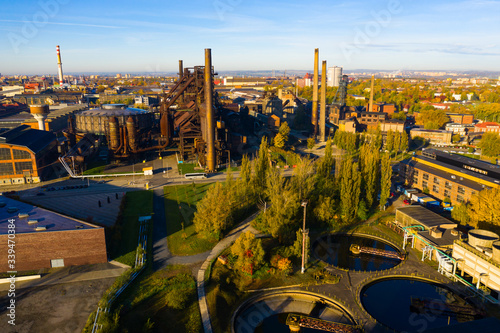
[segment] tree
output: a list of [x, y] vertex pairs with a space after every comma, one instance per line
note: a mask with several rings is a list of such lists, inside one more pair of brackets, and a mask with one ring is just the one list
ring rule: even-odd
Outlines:
[[400, 149], [403, 153], [404, 152], [408, 151], [409, 147], [408, 136], [406, 132], [402, 132], [401, 135]]
[[249, 231], [241, 234], [235, 242], [230, 249], [232, 254], [237, 257], [235, 267], [251, 275], [253, 274], [253, 272], [261, 266], [264, 260], [264, 252], [261, 239], [256, 239], [254, 234]]
[[391, 130], [390, 129], [387, 133], [386, 140], [386, 150], [389, 150], [387, 151], [392, 152], [394, 149], [394, 132]]
[[313, 149], [316, 142], [314, 138], [311, 137], [307, 139], [307, 148], [309, 149]]
[[358, 163], [353, 163], [352, 159], [347, 159], [342, 162], [340, 180], [340, 201], [341, 217], [344, 223], [349, 223], [353, 222], [357, 214], [358, 204], [359, 206], [361, 180], [358, 169]]
[[316, 185], [316, 181], [314, 163], [313, 161], [306, 157], [301, 157], [298, 162], [295, 169], [293, 171], [293, 175], [294, 175], [291, 179], [291, 185], [293, 190], [297, 193], [300, 200], [309, 198]]
[[280, 126], [278, 133], [282, 135], [282, 136], [286, 144], [287, 140], [288, 141], [290, 130], [288, 123], [285, 120]]
[[214, 237], [219, 238], [222, 231], [223, 231], [231, 224], [230, 215], [231, 211], [230, 206], [226, 203], [229, 201], [227, 197], [226, 192], [221, 183], [217, 182], [213, 187], [209, 188], [204, 198], [197, 203], [197, 210], [194, 214], [193, 222], [195, 226], [196, 231], [206, 237]]
[[256, 186], [256, 193], [262, 193], [265, 188], [267, 175], [269, 171], [270, 167], [269, 162], [268, 149], [267, 138], [263, 137], [260, 145], [258, 157], [254, 165], [255, 169], [254, 176], [254, 183]]
[[285, 146], [286, 141], [284, 137], [281, 133], [277, 133], [275, 137], [274, 138], [274, 146], [281, 149]]
[[244, 154], [242, 158], [240, 176], [245, 186], [250, 186], [251, 176], [251, 164], [248, 155]]
[[500, 135], [496, 133], [491, 132], [487, 132], [482, 135], [481, 142], [477, 145], [482, 149], [482, 154], [486, 156], [495, 157], [499, 155], [500, 155]]
[[[296, 231], [296, 237], [294, 242], [292, 246], [292, 252], [295, 257], [300, 258], [302, 257], [302, 248], [303, 238], [302, 229], [300, 229]], [[310, 255], [310, 239], [309, 235], [306, 235], [305, 256], [305, 260], [303, 260], [307, 263], [309, 259]]]
[[328, 224], [334, 228], [337, 221], [336, 220], [336, 211], [337, 205], [333, 197], [320, 195], [318, 200], [318, 204], [313, 211], [314, 215], [318, 221]]
[[425, 129], [438, 129], [442, 127], [445, 123], [449, 122], [449, 118], [446, 114], [446, 111], [442, 109], [436, 109], [431, 106], [425, 106], [420, 112], [416, 119], [416, 123], [419, 125], [423, 125]]
[[360, 152], [360, 162], [363, 181], [363, 192], [366, 202], [368, 210], [372, 207], [378, 192], [379, 184], [380, 162], [380, 155], [379, 150], [370, 145], [362, 145]]
[[460, 134], [454, 134], [452, 137], [452, 142], [454, 143], [458, 143], [461, 139], [461, 138]]
[[384, 154], [381, 161], [381, 166], [380, 189], [380, 209], [384, 208], [386, 203], [390, 196], [391, 181], [392, 169], [389, 154]]
[[468, 224], [470, 220], [468, 213], [468, 209], [466, 204], [462, 203], [461, 203], [454, 206], [452, 212], [451, 210], [451, 215], [452, 219], [464, 225]]
[[471, 225], [477, 227], [481, 223], [485, 223], [491, 225], [500, 226], [500, 188], [491, 188], [489, 189], [485, 189], [471, 196], [469, 203], [467, 207], [467, 213], [470, 219]]
[[323, 179], [323, 180], [331, 177], [331, 174], [334, 162], [332, 147], [332, 139], [328, 138], [325, 148], [325, 156], [319, 159], [317, 163], [317, 169], [316, 173], [319, 179]]

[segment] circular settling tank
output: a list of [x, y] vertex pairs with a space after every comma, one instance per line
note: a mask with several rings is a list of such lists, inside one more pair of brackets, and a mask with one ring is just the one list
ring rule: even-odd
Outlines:
[[[350, 325], [357, 325], [349, 312], [338, 304], [321, 296], [310, 293], [297, 291], [286, 291], [273, 293], [255, 297], [245, 302], [234, 314], [232, 320], [232, 332], [237, 333], [290, 333], [290, 328], [286, 323], [287, 318], [290, 313], [304, 315], [309, 317], [327, 321]], [[311, 328], [302, 328], [300, 332], [307, 333], [324, 332]]]
[[379, 280], [368, 285], [363, 288], [360, 296], [363, 307], [378, 322], [396, 331], [417, 332], [451, 325], [480, 318], [479, 311], [454, 292], [442, 285], [413, 279], [402, 279], [387, 279]]
[[400, 253], [395, 247], [383, 241], [362, 236], [340, 235], [324, 235], [314, 242], [313, 247], [313, 253], [315, 257], [327, 263], [343, 269], [370, 271], [375, 271], [388, 269], [398, 265], [401, 261]]

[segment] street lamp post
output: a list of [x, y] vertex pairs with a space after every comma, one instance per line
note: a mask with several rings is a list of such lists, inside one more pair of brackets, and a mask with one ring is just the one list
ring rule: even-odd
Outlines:
[[303, 226], [302, 231], [303, 236], [302, 243], [302, 258], [301, 273], [303, 274], [305, 271], [305, 253], [306, 233], [305, 225], [306, 221], [306, 209], [308, 201], [307, 200], [303, 200], [301, 204], [304, 208]]

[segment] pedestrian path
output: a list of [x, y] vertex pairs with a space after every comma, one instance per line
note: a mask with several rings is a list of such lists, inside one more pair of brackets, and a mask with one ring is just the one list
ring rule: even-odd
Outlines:
[[242, 222], [234, 229], [211, 250], [198, 272], [197, 279], [197, 285], [199, 306], [201, 314], [203, 327], [205, 333], [213, 333], [205, 293], [205, 274], [212, 261], [216, 259], [218, 255], [233, 243], [238, 238], [241, 233], [248, 231], [252, 232], [254, 234], [258, 234], [258, 231], [250, 225], [250, 222], [255, 219], [260, 212], [255, 213]]

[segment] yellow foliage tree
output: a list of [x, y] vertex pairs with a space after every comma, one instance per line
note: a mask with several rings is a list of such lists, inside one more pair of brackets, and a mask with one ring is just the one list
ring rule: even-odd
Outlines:
[[483, 190], [476, 194], [472, 196], [468, 205], [468, 216], [469, 216], [471, 225], [477, 227], [481, 222], [497, 226], [500, 226], [500, 189], [496, 188], [492, 188]]

